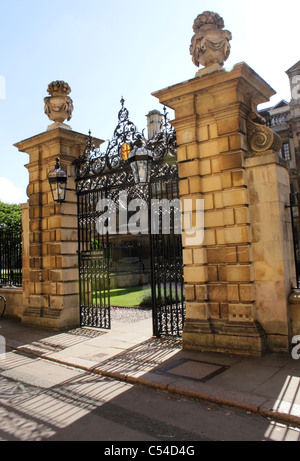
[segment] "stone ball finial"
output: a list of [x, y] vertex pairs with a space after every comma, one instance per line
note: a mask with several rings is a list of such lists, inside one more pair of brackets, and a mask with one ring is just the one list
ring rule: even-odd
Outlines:
[[[232, 40], [232, 33], [226, 30], [223, 30], [225, 26], [223, 18], [217, 13], [206, 11], [196, 17], [193, 27], [194, 34], [190, 48], [190, 52], [192, 56], [193, 63], [198, 67], [201, 65], [206, 69], [205, 73], [212, 72], [221, 68], [230, 55], [230, 40]], [[201, 71], [196, 74], [196, 76], [202, 73]]]
[[57, 80], [53, 82], [48, 85], [48, 90], [47, 90], [51, 97], [44, 98], [45, 106], [44, 110], [49, 119], [56, 123], [62, 123], [66, 120], [71, 120], [73, 109], [73, 101], [69, 96], [71, 89], [67, 82]]

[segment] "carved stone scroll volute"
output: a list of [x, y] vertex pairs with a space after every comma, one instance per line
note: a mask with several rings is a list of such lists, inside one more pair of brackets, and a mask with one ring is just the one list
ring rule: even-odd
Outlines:
[[272, 150], [279, 152], [282, 147], [282, 142], [280, 137], [269, 128], [266, 125], [266, 120], [256, 113], [253, 112], [249, 114], [247, 122], [247, 137], [249, 150], [251, 155], [260, 155], [267, 151]]

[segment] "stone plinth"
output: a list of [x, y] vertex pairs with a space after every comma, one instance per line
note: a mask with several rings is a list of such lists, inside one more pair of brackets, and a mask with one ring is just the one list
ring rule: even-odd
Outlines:
[[[203, 244], [196, 247], [186, 245], [185, 233], [183, 236], [183, 246], [186, 301], [186, 320], [183, 336], [183, 348], [259, 356], [269, 349], [286, 351], [289, 338], [289, 323], [286, 293], [293, 276], [290, 265], [292, 258], [292, 247], [283, 241], [286, 236], [283, 222], [287, 217], [281, 218], [278, 214], [282, 209], [283, 203], [287, 200], [288, 174], [273, 155], [272, 146], [278, 146], [278, 139], [273, 137], [272, 133], [261, 133], [268, 135], [268, 154], [261, 148], [259, 154], [252, 151], [255, 140], [255, 130], [252, 125], [253, 115], [257, 110], [257, 105], [268, 101], [275, 91], [251, 69], [244, 63], [236, 65], [230, 72], [222, 70], [190, 80], [154, 93], [161, 103], [175, 110], [175, 119], [172, 123], [176, 129], [178, 146], [178, 166], [181, 198], [194, 198], [204, 199], [205, 238]], [[273, 260], [276, 276], [273, 281], [271, 271], [264, 279], [257, 249], [265, 244], [271, 245], [272, 239], [278, 239], [278, 250]], [[265, 222], [261, 184], [257, 183], [255, 173], [269, 174], [273, 181], [267, 193], [272, 194], [273, 221]], [[274, 311], [270, 303], [275, 285], [283, 291]], [[256, 160], [270, 155], [259, 173], [255, 168]], [[260, 216], [254, 221], [254, 209], [257, 205], [261, 207]], [[262, 140], [259, 132], [258, 143]]]
[[[24, 291], [23, 296], [24, 310], [22, 320], [24, 324], [54, 329], [62, 329], [79, 325], [79, 314], [78, 259], [77, 252], [78, 248], [77, 225], [77, 200], [75, 190], [75, 174], [73, 161], [82, 154], [86, 146], [86, 135], [78, 133], [60, 127], [38, 135], [18, 143], [14, 145], [21, 151], [29, 154], [29, 162], [26, 166], [29, 172], [29, 185], [27, 189], [29, 212], [28, 248], [23, 261], [23, 275]], [[68, 177], [66, 201], [60, 204], [53, 202], [48, 179], [49, 172], [54, 169], [57, 157], [60, 158], [61, 166], [67, 173]], [[100, 145], [101, 140], [95, 140], [95, 145]]]

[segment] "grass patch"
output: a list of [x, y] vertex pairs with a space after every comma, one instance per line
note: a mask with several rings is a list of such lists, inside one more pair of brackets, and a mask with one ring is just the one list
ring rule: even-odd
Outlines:
[[[129, 287], [127, 288], [119, 288], [110, 290], [110, 304], [115, 306], [134, 307], [140, 306], [144, 298], [151, 299], [151, 287], [147, 287], [144, 289], [141, 287]], [[97, 297], [97, 295], [93, 297], [93, 302], [94, 300], [95, 304], [97, 299], [99, 303], [99, 293]]]
[[[133, 307], [137, 307], [152, 308], [152, 295], [151, 286], [145, 287], [133, 287], [110, 289], [110, 306]], [[160, 303], [163, 305], [170, 305], [177, 302], [180, 302], [179, 293], [176, 297], [176, 293], [173, 289], [172, 292], [164, 294], [163, 290], [160, 294], [161, 298]], [[100, 298], [99, 293], [95, 293], [93, 297], [93, 303], [100, 305]], [[107, 296], [107, 293], [104, 294]]]

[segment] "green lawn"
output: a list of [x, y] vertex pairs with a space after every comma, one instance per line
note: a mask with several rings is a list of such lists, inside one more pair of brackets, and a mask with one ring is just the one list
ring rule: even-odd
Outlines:
[[151, 296], [151, 287], [147, 287], [144, 289], [141, 287], [129, 287], [127, 288], [119, 288], [110, 290], [110, 304], [113, 306], [117, 306], [132, 307], [139, 306], [142, 300], [147, 297]]

